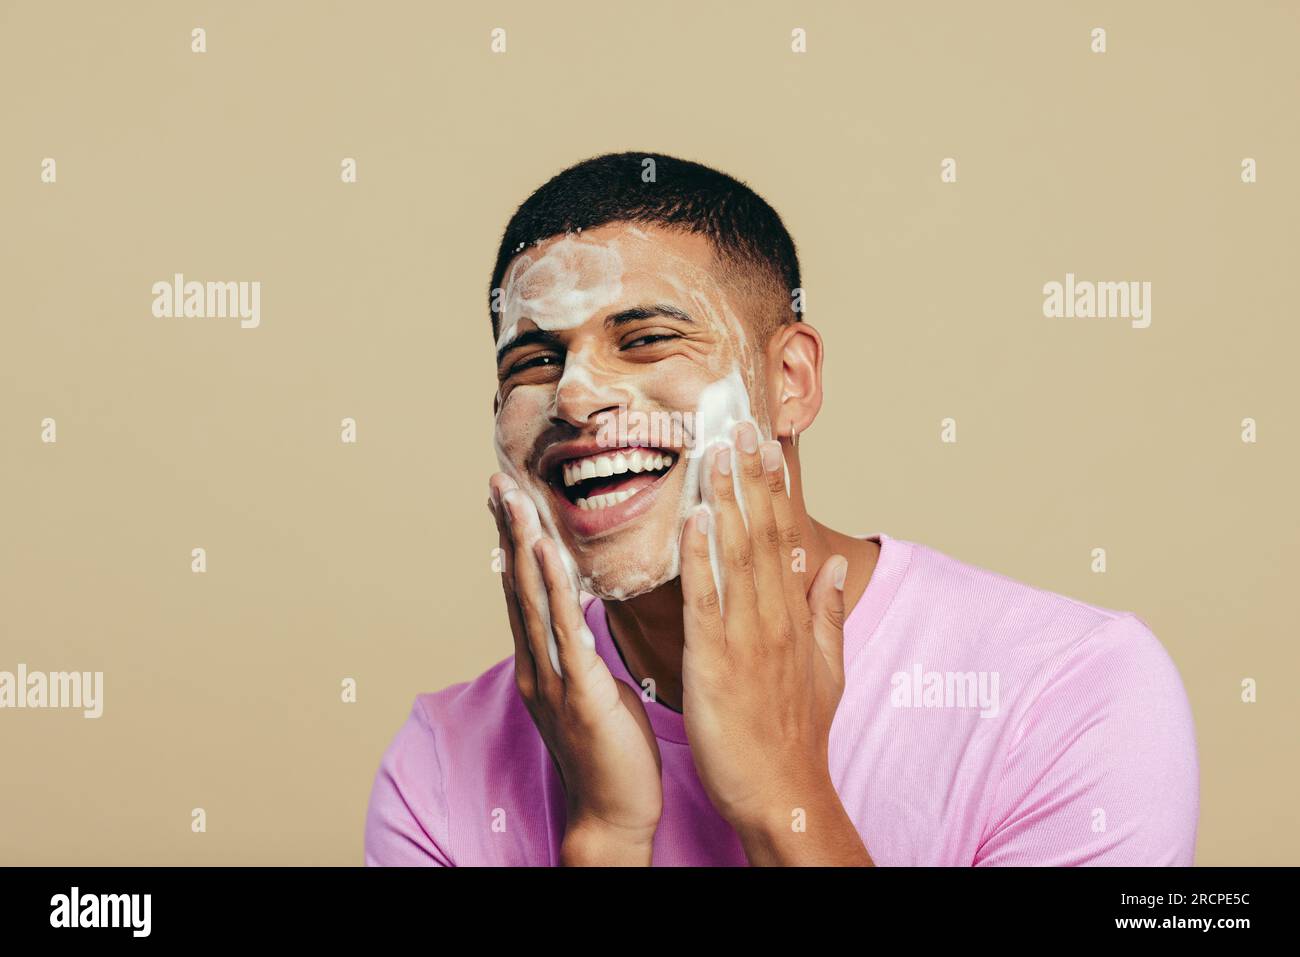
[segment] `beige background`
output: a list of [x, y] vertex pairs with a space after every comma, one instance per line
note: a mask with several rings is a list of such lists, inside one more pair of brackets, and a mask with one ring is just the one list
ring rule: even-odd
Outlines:
[[[7, 863], [360, 863], [366, 798], [381, 754], [418, 694], [471, 678], [512, 651], [489, 554], [496, 540], [485, 506], [494, 379], [484, 294], [501, 229], [530, 190], [571, 162], [608, 150], [656, 150], [710, 163], [749, 182], [781, 212], [800, 249], [811, 321], [825, 334], [827, 408], [803, 441], [811, 511], [846, 532], [886, 531], [1040, 586], [1144, 617], [1176, 660], [1194, 708], [1202, 767], [1198, 864], [1300, 863], [1295, 810], [1297, 501], [1296, 273], [1300, 8], [1292, 3], [566, 3], [5, 3], [0, 6], [0, 260], [4, 270], [0, 394], [0, 670], [104, 670], [105, 716], [94, 722], [68, 711], [0, 711], [0, 861]], [[243, 331], [232, 321], [152, 318], [150, 285], [179, 271], [192, 279], [262, 281], [262, 327]], [[1153, 325], [1044, 319], [1041, 287], [1070, 271], [1082, 279], [1152, 281]], [[359, 420], [359, 444], [340, 444], [342, 417]], [[508, 53], [489, 53], [489, 30], [507, 28]], [[942, 417], [957, 418], [958, 444], [939, 443]], [[1089, 52], [1092, 27], [1108, 29], [1108, 53]], [[358, 159], [359, 183], [339, 182], [344, 156]], [[58, 420], [58, 444], [40, 444], [43, 417]], [[39, 182], [43, 157], [58, 160], [58, 184]], [[190, 53], [192, 27], [207, 28], [208, 53]], [[791, 28], [808, 30], [808, 53], [790, 53]], [[208, 549], [207, 575], [189, 571], [194, 546]], [[1244, 677], [1259, 681], [1259, 703], [1239, 702]], [[938, 164], [957, 158], [959, 182], [941, 184]], [[1108, 549], [1109, 572], [1090, 572], [1092, 548]], [[1245, 156], [1258, 159], [1259, 183], [1240, 183]], [[208, 833], [190, 833], [192, 807], [207, 810]], [[1258, 444], [1240, 441], [1245, 416], [1259, 421]], [[358, 703], [340, 703], [340, 681], [358, 681]]]

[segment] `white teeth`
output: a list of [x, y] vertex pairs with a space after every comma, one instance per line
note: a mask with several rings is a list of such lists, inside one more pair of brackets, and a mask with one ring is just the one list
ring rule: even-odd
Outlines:
[[616, 492], [593, 496], [589, 498], [579, 498], [576, 503], [582, 510], [598, 510], [620, 504], [636, 494], [638, 490], [625, 490]]
[[671, 466], [674, 460], [672, 455], [647, 452], [635, 448], [628, 455], [620, 451], [612, 456], [605, 455], [589, 457], [578, 461], [567, 462], [562, 465], [562, 480], [567, 488], [584, 480], [628, 473], [640, 473], [644, 471], [657, 471]]

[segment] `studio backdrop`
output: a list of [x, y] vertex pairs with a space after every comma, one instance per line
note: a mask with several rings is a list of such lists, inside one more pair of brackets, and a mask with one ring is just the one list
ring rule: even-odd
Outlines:
[[[1297, 674], [1297, 415], [1300, 8], [1289, 2], [1209, 3], [306, 3], [5, 3], [0, 6], [0, 493], [0, 671], [100, 673], [94, 706], [0, 709], [0, 862], [8, 864], [360, 864], [367, 797], [382, 753], [419, 694], [472, 678], [513, 651], [491, 553], [498, 540], [486, 503], [495, 373], [486, 293], [500, 232], [517, 204], [549, 177], [589, 155], [639, 149], [700, 161], [747, 182], [779, 211], [799, 247], [806, 314], [826, 340], [824, 411], [801, 441], [810, 513], [836, 528], [913, 540], [1037, 586], [1142, 617], [1176, 662], [1194, 712], [1202, 778], [1197, 864], [1295, 864]], [[215, 308], [185, 309], [189, 282], [220, 287]]]

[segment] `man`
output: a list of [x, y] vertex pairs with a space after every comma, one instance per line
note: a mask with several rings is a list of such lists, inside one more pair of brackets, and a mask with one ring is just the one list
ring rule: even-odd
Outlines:
[[369, 864], [501, 865], [917, 864], [1192, 864], [1198, 807], [1198, 773], [1192, 717], [1177, 671], [1157, 639], [1138, 618], [1037, 590], [886, 534], [859, 536], [828, 528], [806, 511], [798, 442], [821, 408], [823, 341], [797, 311], [802, 297], [795, 247], [775, 210], [743, 184], [707, 167], [655, 154], [617, 154], [587, 160], [554, 177], [519, 207], [505, 231], [488, 293], [499, 375], [493, 410], [500, 471], [489, 482], [515, 653], [473, 681], [419, 696], [376, 775], [367, 821], [366, 859]]

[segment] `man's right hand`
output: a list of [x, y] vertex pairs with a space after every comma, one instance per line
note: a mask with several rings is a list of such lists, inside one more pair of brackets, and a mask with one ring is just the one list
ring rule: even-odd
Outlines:
[[[650, 865], [652, 839], [662, 812], [661, 758], [656, 739], [639, 695], [630, 685], [615, 679], [596, 650], [572, 582], [562, 563], [556, 543], [543, 533], [534, 504], [509, 476], [499, 472], [491, 478], [489, 507], [497, 523], [504, 565], [502, 584], [515, 646], [515, 675], [519, 692], [552, 757], [566, 792], [567, 818], [560, 864]], [[548, 650], [548, 627], [553, 630], [562, 676], [555, 671]]]

